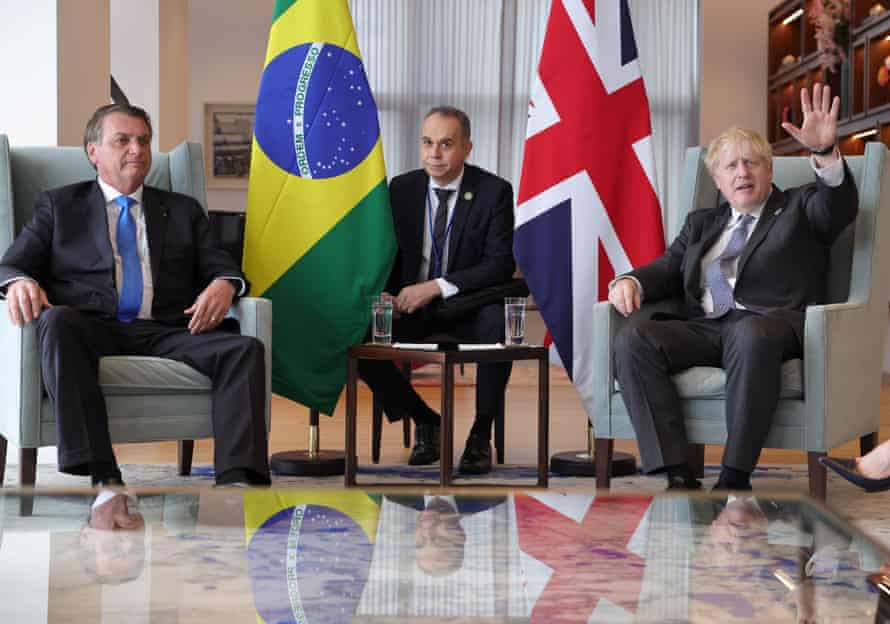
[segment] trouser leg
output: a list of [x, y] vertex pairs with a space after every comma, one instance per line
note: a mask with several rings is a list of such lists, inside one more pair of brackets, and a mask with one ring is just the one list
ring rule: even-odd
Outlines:
[[44, 310], [36, 321], [41, 351], [41, 363], [44, 386], [53, 406], [56, 423], [59, 471], [82, 475], [90, 474], [89, 463], [109, 464], [116, 470], [116, 462], [110, 438], [105, 400], [99, 385], [98, 371], [100, 357], [115, 353], [116, 347], [110, 334], [102, 328], [108, 323], [84, 314], [68, 306], [60, 306]]
[[791, 325], [784, 320], [749, 313], [734, 311], [723, 325], [723, 367], [726, 371], [726, 417], [728, 434], [723, 459], [723, 466], [750, 473], [756, 465], [773, 421], [781, 387], [781, 368], [783, 361], [802, 356], [802, 347]]
[[695, 365], [720, 365], [719, 330], [717, 321], [691, 321], [645, 321], [626, 325], [615, 337], [614, 346], [615, 369], [621, 392], [636, 434], [644, 473], [658, 472], [667, 467], [687, 463], [687, 438], [677, 389], [671, 378], [673, 374]]
[[214, 463], [217, 476], [230, 469], [245, 469], [255, 473], [258, 483], [268, 482], [269, 478], [267, 433], [265, 421], [265, 379], [264, 344], [255, 338], [221, 331], [192, 335], [186, 329], [165, 327], [152, 323], [134, 329], [139, 335], [134, 349], [142, 353], [184, 362], [210, 378], [213, 386], [212, 405], [212, 417], [214, 434]]
[[[385, 415], [390, 422], [400, 420], [407, 415], [411, 417], [417, 422], [427, 422], [435, 420], [435, 413], [426, 404], [393, 361], [359, 360], [358, 365], [359, 376], [369, 387], [377, 400], [382, 403]], [[407, 315], [393, 321], [393, 339], [397, 341], [410, 342], [421, 338], [427, 335], [427, 325], [419, 315]]]
[[[486, 440], [490, 440], [492, 424], [495, 416], [503, 408], [505, 391], [512, 369], [512, 362], [477, 364], [476, 381], [476, 415], [472, 432]], [[455, 328], [455, 333], [462, 339], [480, 343], [494, 343], [503, 342], [505, 333], [504, 308], [502, 304], [491, 304], [480, 307], [474, 316]]]

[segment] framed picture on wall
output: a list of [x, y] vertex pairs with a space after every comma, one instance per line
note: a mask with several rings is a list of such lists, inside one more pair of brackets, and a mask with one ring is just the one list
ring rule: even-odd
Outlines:
[[254, 104], [205, 103], [204, 108], [205, 129], [204, 140], [205, 152], [206, 186], [210, 188], [220, 188], [243, 189], [247, 187], [254, 122]]

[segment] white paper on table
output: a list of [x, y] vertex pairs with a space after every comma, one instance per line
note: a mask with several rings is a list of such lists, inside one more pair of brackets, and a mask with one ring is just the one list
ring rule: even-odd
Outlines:
[[504, 344], [500, 343], [492, 343], [488, 344], [460, 344], [458, 348], [461, 351], [469, 351], [484, 350], [501, 349], [505, 348]]
[[434, 351], [438, 350], [438, 345], [435, 343], [393, 343], [392, 346], [393, 348], [409, 350], [417, 350]]

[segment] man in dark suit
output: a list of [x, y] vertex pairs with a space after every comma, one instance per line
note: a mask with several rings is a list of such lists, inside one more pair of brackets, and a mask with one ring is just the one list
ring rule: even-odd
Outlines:
[[628, 324], [615, 338], [616, 373], [638, 440], [644, 473], [667, 472], [669, 488], [698, 488], [701, 484], [692, 477], [686, 457], [687, 441], [679, 396], [670, 376], [692, 366], [716, 366], [726, 369], [726, 414], [728, 434], [717, 489], [750, 489], [750, 479], [771, 425], [780, 392], [782, 361], [801, 357], [805, 306], [823, 301], [830, 245], [857, 216], [857, 190], [836, 146], [839, 99], [831, 100], [829, 87], [815, 84], [811, 102], [806, 88], [801, 91], [804, 119], [801, 129], [787, 123], [782, 126], [811, 152], [816, 182], [784, 192], [772, 185], [772, 158], [769, 144], [756, 133], [732, 127], [710, 144], [705, 161], [726, 202], [716, 208], [690, 211], [682, 230], [665, 254], [648, 265], [619, 277], [611, 284], [609, 300], [625, 317], [639, 308], [640, 302], [682, 297], [685, 311], [677, 317]]
[[[465, 162], [472, 148], [469, 118], [457, 108], [441, 106], [430, 110], [423, 122], [420, 155], [423, 168], [395, 177], [389, 185], [398, 252], [386, 290], [394, 295], [393, 338], [398, 341], [410, 341], [441, 332], [469, 342], [494, 343], [504, 341], [504, 312], [502, 303], [483, 305], [458, 320], [443, 320], [436, 315], [442, 301], [456, 295], [504, 283], [511, 278], [515, 267], [512, 251], [513, 217], [513, 189], [507, 181]], [[393, 421], [409, 415], [416, 422], [415, 441], [409, 461], [413, 465], [431, 464], [439, 459], [439, 415], [428, 407], [391, 362], [360, 361], [359, 374], [381, 400], [388, 418]], [[511, 369], [511, 363], [478, 365], [476, 393], [476, 418], [458, 467], [462, 473], [485, 474], [491, 469], [491, 427], [496, 412], [503, 407], [504, 391]]]
[[209, 377], [213, 384], [213, 422], [217, 483], [268, 484], [267, 439], [264, 417], [264, 348], [258, 340], [233, 333], [222, 322], [234, 297], [245, 294], [249, 284], [230, 256], [212, 245], [208, 220], [201, 206], [193, 198], [143, 185], [151, 164], [151, 123], [142, 108], [116, 104], [100, 107], [85, 127], [84, 148], [97, 173], [97, 179], [47, 191], [40, 197], [33, 216], [0, 260], [0, 291], [7, 297], [10, 320], [17, 326], [36, 321], [41, 346], [43, 380], [55, 411], [60, 472], [91, 476], [93, 484], [114, 485], [122, 482], [110, 439], [105, 403], [98, 381], [99, 358], [110, 355], [149, 355], [183, 361]]

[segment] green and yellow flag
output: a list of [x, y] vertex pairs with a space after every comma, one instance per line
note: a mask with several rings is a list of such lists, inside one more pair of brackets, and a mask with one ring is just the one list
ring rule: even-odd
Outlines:
[[331, 415], [344, 384], [347, 346], [360, 342], [369, 326], [369, 297], [381, 291], [393, 263], [395, 245], [377, 112], [359, 51], [347, 0], [277, 0], [257, 102], [248, 195], [244, 268], [253, 286], [251, 293], [273, 300], [272, 391]]

